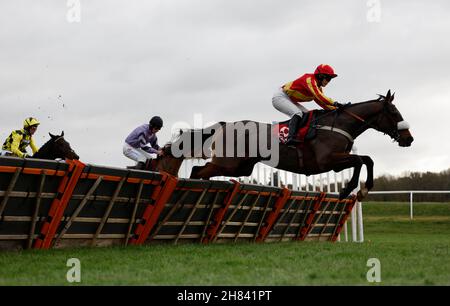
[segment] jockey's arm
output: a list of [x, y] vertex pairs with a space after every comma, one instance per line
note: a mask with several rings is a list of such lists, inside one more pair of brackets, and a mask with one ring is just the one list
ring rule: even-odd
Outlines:
[[157, 143], [157, 139], [154, 139], [156, 140], [152, 141], [146, 145], [143, 149], [144, 150], [147, 152], [152, 154], [163, 155], [163, 152], [161, 148]]
[[331, 103], [331, 104], [328, 102], [323, 101], [325, 100], [319, 99], [315, 97], [314, 100], [316, 103], [324, 109], [327, 110], [333, 110], [337, 108], [333, 105], [334, 102]]
[[151, 140], [150, 145], [151, 143], [152, 148], [157, 149], [155, 150], [160, 150], [160, 147], [157, 142], [158, 142], [156, 135], [155, 138]]
[[24, 157], [24, 153], [20, 151], [19, 147], [23, 136], [17, 133], [13, 133], [12, 138], [11, 148], [10, 149], [14, 156], [16, 156], [22, 158]]
[[141, 146], [141, 149], [147, 152], [147, 153], [154, 154], [158, 154], [158, 150], [153, 147], [152, 147], [150, 143], [147, 144], [143, 146]]
[[32, 150], [33, 154], [37, 153], [39, 149], [36, 145], [33, 138], [31, 138], [30, 145], [30, 146]]
[[310, 77], [307, 82], [309, 90], [310, 90], [313, 95], [313, 98], [316, 103], [324, 109], [327, 110], [333, 110], [337, 108], [333, 106], [334, 100], [324, 95], [321, 89], [317, 85], [316, 81], [311, 78]]
[[147, 141], [143, 134], [142, 133], [139, 137], [139, 140], [140, 148], [146, 152], [152, 154], [157, 154], [157, 149], [154, 148], [152, 144], [152, 143], [147, 142]]

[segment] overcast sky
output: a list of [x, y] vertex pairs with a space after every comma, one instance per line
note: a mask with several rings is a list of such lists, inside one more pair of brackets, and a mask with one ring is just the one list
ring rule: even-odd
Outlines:
[[[201, 114], [204, 122], [231, 121], [246, 119], [267, 122], [286, 119], [271, 104], [272, 94], [277, 87], [315, 69], [320, 62], [332, 65], [339, 76], [324, 89], [326, 95], [340, 102], [370, 100], [390, 89], [396, 92], [394, 103], [409, 123], [415, 140], [410, 148], [401, 148], [387, 136], [375, 131], [367, 131], [354, 142], [360, 154], [370, 155], [375, 163], [375, 174], [401, 174], [407, 171], [439, 171], [450, 168], [450, 143], [448, 135], [450, 110], [450, 18], [450, 1], [425, 1], [349, 0], [344, 1], [254, 0], [151, 0], [145, 1], [81, 0], [80, 22], [69, 22], [75, 7], [66, 0], [1, 0], [0, 5], [0, 94], [1, 111], [0, 134], [2, 143], [12, 130], [20, 128], [25, 117], [36, 116], [42, 123], [36, 135], [36, 142], [41, 145], [48, 140], [48, 132], [59, 133], [64, 130], [67, 139], [84, 162], [123, 167], [133, 163], [122, 155], [122, 145], [125, 138], [135, 127], [146, 122], [155, 114], [165, 119], [165, 128], [158, 134], [161, 146], [170, 139], [170, 126], [179, 121], [193, 124], [195, 114]], [[316, 108], [315, 104], [309, 103], [308, 108]]]

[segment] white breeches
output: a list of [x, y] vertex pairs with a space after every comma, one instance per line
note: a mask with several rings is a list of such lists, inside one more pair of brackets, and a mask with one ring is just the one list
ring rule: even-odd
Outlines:
[[146, 163], [147, 159], [153, 159], [155, 154], [151, 154], [139, 148], [135, 148], [131, 146], [126, 143], [124, 143], [123, 148], [123, 154], [127, 157], [137, 162], [142, 162]]
[[3, 150], [3, 148], [0, 152], [0, 156], [11, 156], [12, 154], [12, 152], [7, 150]]
[[305, 113], [309, 111], [303, 106], [298, 103], [292, 101], [287, 94], [283, 92], [283, 91], [280, 87], [274, 94], [272, 99], [272, 103], [275, 108], [279, 111], [285, 114], [291, 118], [295, 115], [302, 117], [303, 113]]

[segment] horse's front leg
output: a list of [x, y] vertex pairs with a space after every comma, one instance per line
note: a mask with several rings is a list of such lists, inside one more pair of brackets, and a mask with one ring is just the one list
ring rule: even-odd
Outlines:
[[363, 163], [362, 158], [358, 155], [343, 153], [345, 154], [337, 154], [333, 155], [331, 163], [333, 170], [337, 172], [353, 167], [354, 169], [352, 178], [350, 180], [343, 190], [342, 189], [339, 195], [339, 199], [341, 200], [347, 197], [350, 193], [353, 190], [358, 187], [360, 173]]
[[369, 191], [373, 188], [374, 184], [373, 179], [373, 171], [374, 163], [372, 159], [368, 156], [360, 156], [367, 169], [367, 177], [365, 185], [361, 189], [358, 193], [357, 196], [359, 201], [360, 201], [367, 196]]

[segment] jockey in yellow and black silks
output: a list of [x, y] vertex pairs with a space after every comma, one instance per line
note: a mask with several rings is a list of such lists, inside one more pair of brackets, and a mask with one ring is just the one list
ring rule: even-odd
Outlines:
[[19, 157], [24, 158], [30, 156], [27, 152], [27, 147], [30, 146], [32, 150], [33, 154], [37, 152], [38, 148], [35, 144], [33, 137], [32, 137], [36, 131], [39, 124], [40, 124], [38, 120], [32, 117], [30, 117], [25, 119], [23, 129], [19, 130], [15, 130], [11, 132], [11, 133], [5, 141], [2, 147], [2, 155], [7, 155]]

